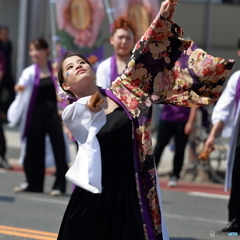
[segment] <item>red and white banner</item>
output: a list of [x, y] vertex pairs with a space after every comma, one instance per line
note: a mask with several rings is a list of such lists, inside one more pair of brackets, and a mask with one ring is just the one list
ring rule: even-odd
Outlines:
[[156, 16], [159, 10], [160, 6], [159, 1], [157, 0], [108, 0], [110, 1], [111, 11], [113, 14], [114, 19], [118, 18], [120, 16], [127, 16], [134, 22], [137, 33], [138, 38], [142, 36], [142, 35], [147, 29]]

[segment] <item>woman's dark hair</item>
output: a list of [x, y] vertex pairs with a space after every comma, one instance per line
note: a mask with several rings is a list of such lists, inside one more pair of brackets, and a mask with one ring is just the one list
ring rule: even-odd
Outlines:
[[240, 49], [240, 37], [238, 40], [237, 47], [239, 51]]
[[38, 38], [33, 40], [29, 43], [29, 47], [32, 43], [37, 50], [43, 50], [41, 49], [46, 50], [49, 48], [49, 47], [47, 42], [42, 38]]
[[70, 96], [75, 98], [75, 96], [72, 92], [68, 90], [64, 90], [62, 87], [62, 84], [65, 82], [64, 79], [62, 65], [65, 59], [66, 59], [73, 56], [77, 56], [82, 59], [88, 64], [90, 65], [93, 70], [93, 67], [92, 66], [86, 57], [78, 53], [72, 52], [67, 52], [63, 57], [58, 64], [58, 79], [60, 87]]

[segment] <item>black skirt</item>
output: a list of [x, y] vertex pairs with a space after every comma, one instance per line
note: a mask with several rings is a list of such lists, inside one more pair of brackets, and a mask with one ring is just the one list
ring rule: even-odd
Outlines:
[[143, 224], [138, 201], [134, 173], [133, 153], [132, 130], [132, 123], [122, 108], [117, 108], [112, 113], [108, 114], [106, 123], [97, 135], [101, 150], [102, 162], [102, 184], [103, 188], [101, 194], [94, 194], [79, 187], [76, 187], [72, 195], [64, 216], [59, 233], [58, 240], [145, 240], [144, 233]]
[[143, 229], [139, 207], [138, 205], [136, 191], [134, 187], [110, 185], [104, 187], [101, 194], [93, 194], [78, 187], [74, 191], [66, 211], [59, 234], [58, 240], [144, 240]]

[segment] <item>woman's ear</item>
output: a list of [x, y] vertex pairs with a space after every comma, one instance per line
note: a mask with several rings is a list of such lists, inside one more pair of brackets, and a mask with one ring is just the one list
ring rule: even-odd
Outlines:
[[114, 37], [112, 35], [109, 40], [110, 44], [113, 45], [114, 41]]
[[70, 88], [68, 84], [64, 83], [63, 82], [62, 87], [65, 91], [68, 91]]
[[240, 49], [238, 49], [238, 55], [240, 58]]

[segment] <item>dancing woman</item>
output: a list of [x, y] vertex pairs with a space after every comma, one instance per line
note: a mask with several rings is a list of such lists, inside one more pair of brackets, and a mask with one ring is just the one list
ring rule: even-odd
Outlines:
[[[167, 0], [162, 3], [158, 15], [149, 28], [136, 45], [133, 54], [124, 71], [112, 84], [110, 89], [99, 89], [95, 82], [95, 76], [91, 66], [85, 57], [76, 53], [67, 53], [59, 65], [58, 77], [60, 85], [67, 94], [77, 97], [78, 101], [66, 107], [63, 113], [63, 120], [78, 141], [79, 147], [79, 153], [73, 165], [65, 176], [77, 185], [72, 195], [64, 216], [60, 230], [58, 240], [76, 240], [80, 239], [89, 240], [156, 240], [169, 239], [164, 222], [160, 192], [152, 151], [151, 134], [151, 112], [153, 103], [160, 103], [178, 105], [187, 107], [208, 105], [217, 100], [222, 86], [233, 65], [233, 61], [216, 58], [207, 54], [192, 42], [181, 38], [181, 29], [170, 20], [175, 4]], [[96, 91], [104, 101], [92, 107], [92, 96]], [[211, 74], [206, 74], [207, 68], [211, 68]]]

